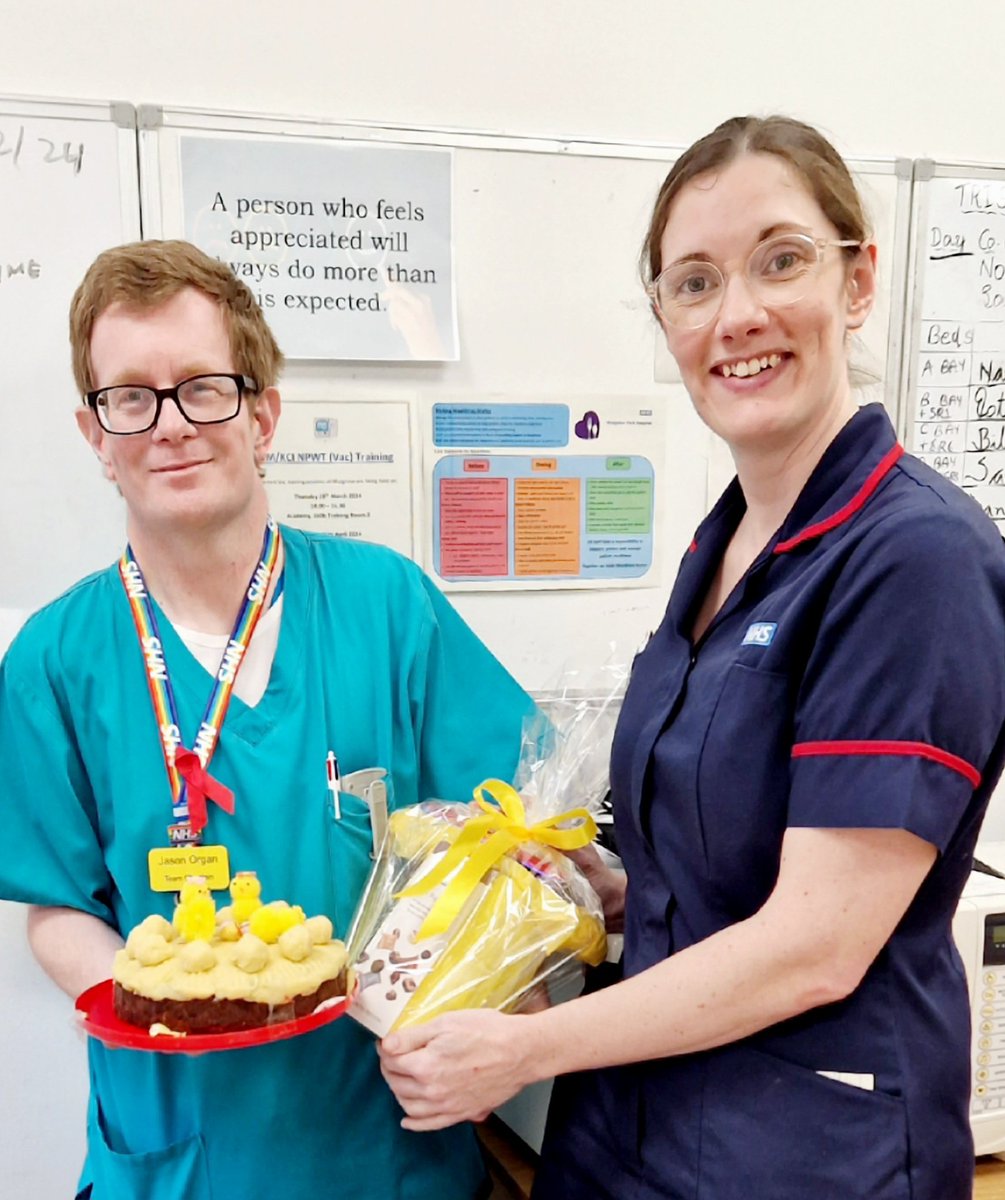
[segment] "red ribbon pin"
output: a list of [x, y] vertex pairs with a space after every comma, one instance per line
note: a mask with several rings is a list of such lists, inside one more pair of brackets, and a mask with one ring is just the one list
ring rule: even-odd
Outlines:
[[207, 772], [195, 752], [179, 747], [175, 753], [174, 765], [186, 783], [190, 825], [197, 834], [204, 829], [208, 820], [207, 799], [212, 801], [229, 814], [235, 813], [234, 793]]

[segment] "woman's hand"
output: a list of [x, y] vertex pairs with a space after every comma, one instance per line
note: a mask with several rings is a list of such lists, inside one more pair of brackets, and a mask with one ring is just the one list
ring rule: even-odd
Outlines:
[[378, 1045], [382, 1073], [407, 1115], [401, 1127], [415, 1131], [435, 1130], [463, 1121], [480, 1121], [535, 1078], [530, 1068], [530, 1052], [526, 1036], [532, 1017], [504, 1014], [487, 1010], [470, 1010], [441, 1016], [426, 1023], [391, 1033]]
[[441, 360], [448, 357], [437, 326], [431, 299], [427, 294], [421, 294], [390, 280], [385, 269], [384, 273], [385, 287], [381, 295], [392, 327], [403, 337], [412, 358], [424, 360]]
[[578, 850], [565, 851], [567, 857], [577, 865], [601, 901], [607, 932], [612, 933], [623, 933], [625, 897], [627, 878], [624, 871], [612, 868], [604, 862], [595, 846], [590, 845]]

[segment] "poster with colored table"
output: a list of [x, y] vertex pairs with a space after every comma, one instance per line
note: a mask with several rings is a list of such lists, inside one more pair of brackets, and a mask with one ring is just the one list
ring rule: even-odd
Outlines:
[[604, 397], [569, 401], [462, 400], [431, 403], [423, 414], [425, 471], [429, 520], [428, 566], [445, 587], [511, 588], [524, 589], [651, 585], [657, 577], [657, 496], [664, 444], [662, 415], [649, 399]]

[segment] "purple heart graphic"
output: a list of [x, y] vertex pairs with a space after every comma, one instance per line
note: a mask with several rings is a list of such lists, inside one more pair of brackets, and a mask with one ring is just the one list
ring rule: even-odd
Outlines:
[[598, 414], [592, 410], [588, 410], [584, 414], [583, 418], [575, 424], [574, 431], [576, 436], [581, 439], [590, 440], [598, 438], [600, 430], [600, 422]]

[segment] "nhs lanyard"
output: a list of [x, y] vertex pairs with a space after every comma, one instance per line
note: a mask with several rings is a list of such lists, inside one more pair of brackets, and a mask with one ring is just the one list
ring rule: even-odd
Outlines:
[[268, 517], [260, 559], [248, 583], [231, 636], [225, 647], [192, 749], [183, 748], [177, 707], [155, 613], [140, 567], [128, 545], [119, 562], [119, 570], [146, 665], [147, 680], [172, 795], [174, 819], [168, 830], [172, 843], [198, 844], [208, 819], [206, 801], [210, 799], [230, 814], [235, 810], [233, 793], [209, 774], [207, 768], [216, 748], [241, 662], [262, 613], [282, 541], [277, 524]]

